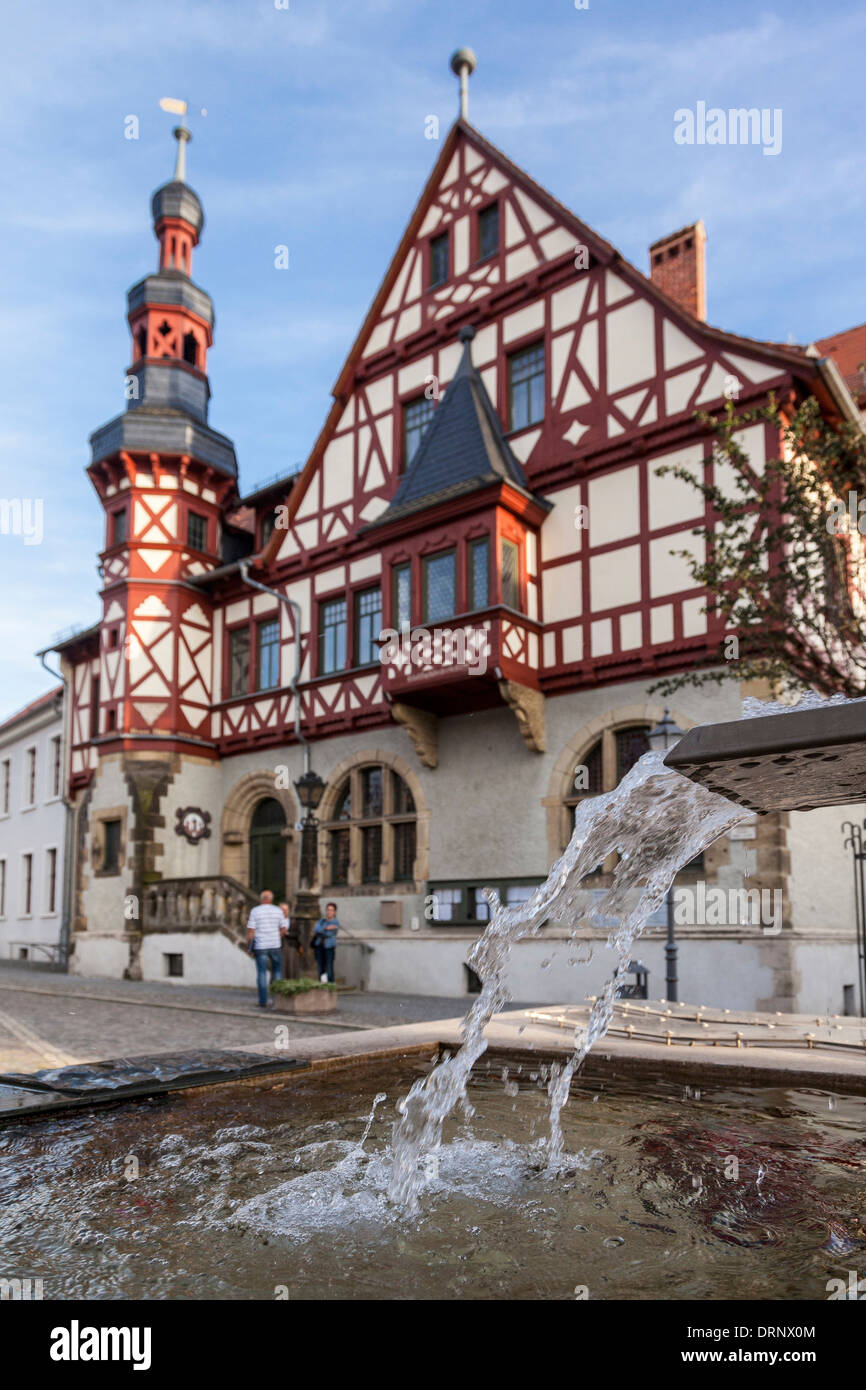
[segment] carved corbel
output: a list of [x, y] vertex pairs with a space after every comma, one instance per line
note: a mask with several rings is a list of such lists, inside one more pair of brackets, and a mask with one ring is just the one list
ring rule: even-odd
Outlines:
[[391, 703], [391, 712], [395, 720], [406, 728], [419, 761], [424, 766], [436, 768], [438, 764], [438, 722], [435, 714], [397, 701]]
[[512, 681], [500, 680], [498, 684], [503, 699], [515, 714], [521, 734], [527, 746], [531, 751], [544, 752], [546, 747], [545, 696], [540, 691]]

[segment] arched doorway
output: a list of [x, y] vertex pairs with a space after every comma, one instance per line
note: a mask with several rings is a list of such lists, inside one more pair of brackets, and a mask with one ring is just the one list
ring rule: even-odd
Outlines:
[[283, 833], [286, 825], [286, 816], [282, 804], [272, 796], [259, 801], [253, 812], [249, 833], [249, 886], [256, 894], [267, 888], [273, 891], [277, 903], [286, 896], [286, 839]]

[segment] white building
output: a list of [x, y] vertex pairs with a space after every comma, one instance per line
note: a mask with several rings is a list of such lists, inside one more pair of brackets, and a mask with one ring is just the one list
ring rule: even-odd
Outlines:
[[63, 918], [66, 807], [64, 801], [63, 714], [63, 686], [59, 686], [23, 708], [0, 726], [0, 959], [41, 962], [57, 960], [60, 956]]

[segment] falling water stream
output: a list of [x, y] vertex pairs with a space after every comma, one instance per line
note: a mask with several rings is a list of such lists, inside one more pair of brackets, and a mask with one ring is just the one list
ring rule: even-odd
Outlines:
[[[444, 1121], [464, 1097], [472, 1069], [487, 1047], [483, 1029], [511, 998], [505, 982], [511, 947], [525, 938], [537, 936], [548, 919], [571, 923], [569, 942], [573, 947], [580, 928], [615, 919], [607, 944], [616, 952], [617, 965], [591, 1009], [585, 1028], [576, 1033], [573, 1053], [564, 1066], [551, 1068], [548, 1091], [550, 1101], [549, 1172], [556, 1172], [562, 1148], [561, 1111], [567, 1099], [574, 1073], [594, 1044], [606, 1033], [613, 1015], [616, 989], [628, 967], [634, 943], [653, 913], [661, 907], [677, 872], [722, 834], [750, 814], [740, 806], [692, 782], [665, 766], [662, 753], [649, 752], [640, 759], [614, 791], [585, 800], [576, 808], [574, 833], [566, 850], [528, 901], [516, 907], [503, 906], [495, 889], [484, 890], [491, 909], [491, 920], [472, 950], [468, 963], [484, 983], [464, 1022], [461, 1047], [453, 1056], [445, 1056], [427, 1076], [416, 1081], [398, 1108], [388, 1193], [392, 1201], [414, 1211], [424, 1182], [426, 1160], [439, 1149]], [[600, 902], [586, 909], [584, 880], [614, 851], [620, 856], [610, 887]]]

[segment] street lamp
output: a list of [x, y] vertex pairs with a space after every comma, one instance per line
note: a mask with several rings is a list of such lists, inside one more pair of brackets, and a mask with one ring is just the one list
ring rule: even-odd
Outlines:
[[317, 847], [318, 821], [315, 815], [325, 790], [325, 784], [319, 776], [308, 767], [303, 774], [294, 784], [301, 806], [305, 813], [301, 826], [302, 835], [299, 874], [299, 887], [303, 890], [312, 890], [317, 876]]
[[[325, 782], [307, 765], [303, 774], [294, 784], [301, 807], [305, 813], [301, 823], [301, 844], [298, 885], [293, 906], [292, 921], [292, 935], [296, 937], [301, 955], [305, 962], [309, 961], [308, 949], [311, 943], [313, 927], [319, 916], [319, 904], [315, 890], [318, 874], [318, 822], [315, 813], [319, 806], [325, 789]], [[305, 970], [310, 969], [308, 962]]]
[[[666, 981], [666, 997], [671, 1002], [678, 1002], [678, 983], [677, 968], [678, 950], [674, 933], [674, 889], [672, 881], [666, 896], [667, 920], [667, 938], [665, 947]], [[670, 715], [669, 709], [665, 707], [662, 719], [647, 735], [651, 751], [667, 754], [685, 733], [675, 722]]]

